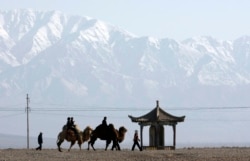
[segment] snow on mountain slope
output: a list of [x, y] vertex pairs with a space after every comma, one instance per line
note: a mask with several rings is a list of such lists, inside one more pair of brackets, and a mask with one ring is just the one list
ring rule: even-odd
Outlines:
[[[144, 101], [148, 103], [157, 99], [164, 99], [172, 105], [191, 105], [210, 104], [216, 97], [206, 101], [202, 99], [195, 103], [189, 100], [200, 95], [206, 97], [211, 93], [206, 93], [207, 89], [219, 87], [231, 88], [231, 92], [223, 93], [223, 90], [215, 95], [221, 97], [232, 98], [235, 91], [240, 93], [241, 89], [235, 88], [237, 86], [244, 86], [249, 87], [250, 81], [250, 63], [249, 59], [250, 39], [246, 36], [233, 41], [225, 41], [217, 40], [211, 37], [194, 37], [181, 42], [170, 39], [158, 39], [151, 37], [138, 37], [124, 30], [96, 19], [86, 17], [66, 15], [58, 11], [49, 11], [45, 12], [29, 10], [0, 11], [0, 91], [1, 101], [8, 100], [11, 96], [24, 97], [28, 92], [39, 101], [43, 100], [68, 102], [99, 102], [103, 104], [122, 104]], [[222, 102], [215, 102], [216, 105], [225, 103], [227, 99]], [[198, 90], [190, 95], [193, 88]], [[245, 99], [243, 104], [250, 103]], [[183, 102], [177, 101], [182, 98]], [[235, 102], [239, 99], [235, 97]]]

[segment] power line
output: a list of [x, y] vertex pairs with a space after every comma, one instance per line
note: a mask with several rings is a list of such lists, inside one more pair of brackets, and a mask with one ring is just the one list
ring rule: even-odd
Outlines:
[[[52, 103], [48, 104], [40, 103], [33, 103], [33, 106], [32, 111], [66, 111], [64, 112], [73, 111], [101, 111], [150, 111], [154, 108], [151, 107], [141, 106], [109, 106], [89, 105], [72, 105], [58, 104]], [[225, 110], [239, 110], [250, 109], [250, 106], [227, 106], [209, 107], [205, 107], [199, 106], [201, 107], [169, 107], [161, 108], [167, 111], [201, 111], [208, 110], [212, 111]], [[9, 105], [4, 107], [0, 105], [0, 111], [14, 111], [18, 112], [19, 111], [23, 111], [23, 108], [19, 108], [19, 107], [24, 104], [16, 104], [12, 105]]]
[[0, 118], [4, 118], [17, 116], [20, 115], [24, 115], [23, 111], [22, 113], [18, 113], [5, 115], [1, 115]]
[[[121, 107], [95, 106], [84, 106], [78, 107], [76, 108], [75, 106], [67, 107], [49, 107], [45, 105], [42, 106], [44, 107], [35, 107], [31, 110], [34, 111], [66, 111], [64, 112], [71, 111], [113, 111], [148, 111], [152, 110], [152, 108], [146, 107], [147, 108], [129, 107]], [[225, 106], [223, 107], [177, 107], [165, 108], [167, 112], [168, 111], [194, 111], [213, 110], [239, 110], [250, 109], [250, 107], [246, 106], [237, 106], [231, 107]], [[23, 111], [23, 109], [15, 107], [16, 108], [10, 107], [11, 108], [6, 107], [2, 107], [1, 109], [0, 107], [0, 111]]]
[[[132, 112], [130, 111], [137, 112], [149, 112], [154, 108], [144, 107], [139, 107], [125, 106], [121, 107], [117, 106], [117, 107], [112, 106], [84, 105], [77, 105], [47, 104], [43, 104], [39, 103], [41, 104], [33, 104], [32, 113], [35, 115], [39, 114], [54, 115], [52, 116], [59, 115], [68, 115], [70, 111], [72, 114], [76, 116], [87, 117], [101, 117], [100, 114], [95, 112], [110, 112], [110, 116], [108, 117], [112, 117], [115, 115], [111, 112], [117, 113], [115, 112], [121, 112], [122, 115], [124, 111], [125, 112]], [[219, 107], [172, 107], [162, 108], [163, 110], [168, 111], [187, 111], [182, 113], [185, 113], [190, 112], [195, 113], [196, 111], [199, 112], [224, 112], [222, 113], [228, 112], [232, 113], [249, 111], [250, 107], [246, 106], [223, 106]], [[25, 113], [23, 108], [18, 108], [17, 105], [10, 105], [7, 107], [0, 107], [0, 111], [9, 112], [14, 112], [14, 114], [12, 114], [0, 116], [0, 118], [9, 117], [11, 117], [17, 115], [25, 114], [29, 110], [30, 113], [29, 99], [29, 97], [27, 101], [27, 106], [25, 109]], [[188, 121], [208, 121], [212, 119], [200, 118], [193, 117]], [[116, 118], [123, 119], [127, 118], [127, 115], [124, 114], [124, 116], [119, 116]], [[244, 122], [250, 120], [235, 120], [229, 119], [232, 121], [240, 121]], [[90, 112], [92, 116], [85, 114], [87, 113], [79, 113], [81, 112]], [[220, 120], [216, 119], [217, 122], [230, 121], [228, 120]], [[28, 134], [28, 114], [27, 116], [27, 136]]]
[[18, 104], [8, 105], [0, 106], [0, 110], [2, 108], [15, 108], [16, 106], [16, 108], [25, 106], [25, 104], [23, 103]]

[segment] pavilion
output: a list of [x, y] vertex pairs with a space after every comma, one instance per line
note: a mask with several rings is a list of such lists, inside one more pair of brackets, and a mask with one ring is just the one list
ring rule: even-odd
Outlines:
[[[185, 116], [181, 116], [181, 117], [174, 116], [166, 112], [162, 109], [159, 106], [159, 102], [157, 99], [156, 104], [156, 106], [153, 110], [146, 114], [142, 116], [138, 117], [134, 117], [130, 115], [128, 116], [131, 120], [133, 122], [137, 122], [140, 126], [140, 131], [141, 145], [144, 149], [148, 148], [159, 149], [175, 149], [176, 145], [176, 126], [178, 122], [184, 122]], [[173, 146], [169, 146], [167, 147], [165, 146], [164, 133], [164, 125], [167, 125], [172, 126], [173, 132]], [[143, 127], [145, 126], [150, 126], [149, 131], [149, 146], [143, 146]]]

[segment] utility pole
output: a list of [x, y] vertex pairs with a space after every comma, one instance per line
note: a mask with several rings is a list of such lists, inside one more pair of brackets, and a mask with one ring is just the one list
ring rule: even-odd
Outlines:
[[27, 103], [26, 111], [27, 115], [27, 149], [29, 149], [29, 113], [30, 109], [29, 104], [30, 100], [28, 94], [27, 95], [26, 99]]

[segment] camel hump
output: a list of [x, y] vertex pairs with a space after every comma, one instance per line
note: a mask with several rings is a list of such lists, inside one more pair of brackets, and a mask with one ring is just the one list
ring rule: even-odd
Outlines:
[[107, 128], [105, 125], [101, 124], [97, 126], [95, 130], [96, 131], [101, 131], [106, 128]]
[[115, 129], [113, 124], [109, 124], [108, 127], [111, 129]]
[[108, 124], [110, 125], [106, 126], [102, 124], [98, 125], [95, 129], [94, 132], [102, 132], [106, 133], [107, 132], [114, 131], [115, 129], [113, 124]]
[[81, 129], [80, 128], [77, 124], [75, 124], [75, 128], [78, 133], [80, 133]]

